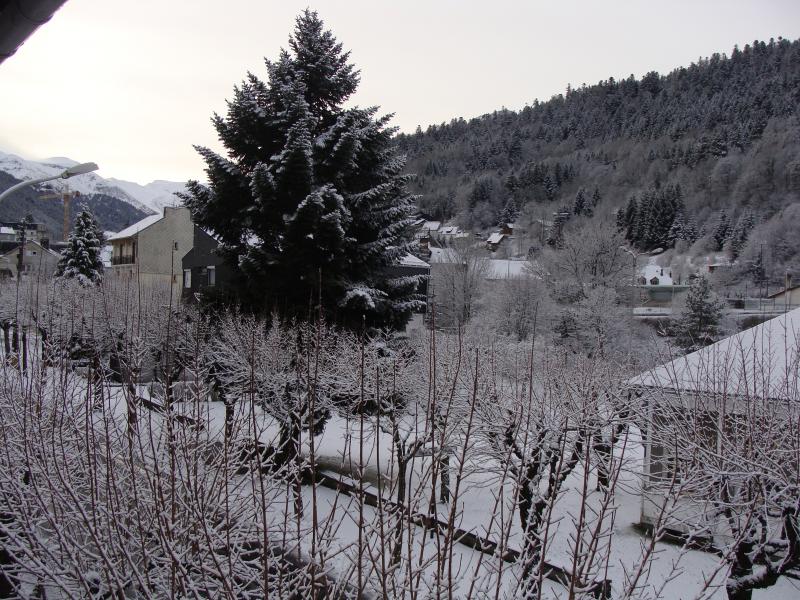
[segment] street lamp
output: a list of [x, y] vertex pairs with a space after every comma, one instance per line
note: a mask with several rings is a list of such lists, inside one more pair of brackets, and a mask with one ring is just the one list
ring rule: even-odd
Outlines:
[[98, 164], [91, 162], [79, 164], [65, 169], [62, 173], [55, 175], [38, 178], [21, 182], [9, 188], [0, 194], [0, 201], [19, 189], [45, 182], [57, 179], [67, 179], [77, 175], [84, 174], [98, 170]]

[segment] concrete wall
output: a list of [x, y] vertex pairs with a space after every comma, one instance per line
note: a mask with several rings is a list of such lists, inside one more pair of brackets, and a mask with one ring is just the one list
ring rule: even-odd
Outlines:
[[138, 233], [137, 258], [140, 273], [155, 274], [168, 276], [171, 274], [178, 275], [182, 274], [182, 259], [193, 246], [194, 238], [194, 226], [190, 217], [190, 211], [184, 207], [165, 207], [164, 218]]

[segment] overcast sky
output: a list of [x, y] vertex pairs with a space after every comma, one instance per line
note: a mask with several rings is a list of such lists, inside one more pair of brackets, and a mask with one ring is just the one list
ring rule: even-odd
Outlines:
[[12, 56], [0, 65], [0, 148], [34, 160], [57, 155], [100, 164], [100, 174], [145, 183], [155, 179], [183, 180], [203, 177], [203, 164], [192, 148], [193, 143], [220, 149], [209, 119], [214, 111], [223, 112], [233, 87], [249, 70], [265, 78], [263, 57], [275, 58], [292, 30], [295, 15], [307, 6], [319, 12], [361, 71], [362, 83], [352, 103], [380, 106], [383, 112], [395, 112], [394, 122], [405, 132], [460, 116], [469, 118], [503, 107], [519, 109], [536, 99], [547, 99], [567, 88], [612, 77], [640, 76], [653, 69], [663, 73], [716, 52], [729, 54], [734, 44], [779, 37], [800, 38], [800, 0], [604, 0], [516, 0], [304, 0], [70, 0]]

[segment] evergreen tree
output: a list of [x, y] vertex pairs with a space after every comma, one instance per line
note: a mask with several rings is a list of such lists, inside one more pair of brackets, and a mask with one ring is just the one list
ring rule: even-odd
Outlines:
[[602, 198], [598, 187], [595, 187], [592, 197], [591, 204], [592, 208], [596, 208], [600, 202]]
[[391, 269], [409, 249], [414, 201], [405, 188], [410, 176], [402, 174], [406, 162], [391, 143], [395, 129], [388, 126], [389, 117], [376, 117], [377, 108], [342, 107], [359, 84], [359, 73], [349, 61], [349, 56], [313, 11], [306, 10], [297, 17], [295, 31], [276, 62], [266, 61], [268, 79], [265, 83], [252, 74], [235, 89], [225, 118], [215, 114], [213, 121], [228, 158], [197, 146], [206, 163], [207, 187], [192, 180], [184, 199], [197, 223], [215, 232], [228, 262], [237, 272], [236, 286], [241, 302], [252, 309], [277, 310], [294, 316], [307, 316], [310, 305], [320, 302], [330, 318], [357, 327], [364, 318], [370, 326], [402, 326], [421, 303], [415, 278], [391, 276]]
[[101, 229], [88, 208], [84, 207], [81, 212], [77, 215], [74, 227], [70, 234], [67, 247], [63, 250], [56, 271], [56, 276], [66, 278], [77, 278], [82, 285], [91, 285], [102, 281], [103, 266], [101, 256], [104, 239]]
[[726, 244], [732, 260], [736, 260], [747, 242], [749, 235], [755, 225], [755, 220], [752, 212], [748, 211], [738, 219], [736, 226], [734, 227]]
[[675, 217], [666, 238], [667, 244], [670, 247], [674, 247], [678, 240], [687, 240], [687, 226], [684, 214], [680, 211]]
[[590, 204], [590, 200], [588, 199], [584, 188], [580, 188], [576, 195], [573, 206], [573, 213], [576, 215], [581, 215], [592, 216], [593, 214], [592, 206]]
[[723, 210], [719, 215], [712, 237], [714, 244], [714, 249], [720, 252], [723, 248], [725, 243], [728, 239], [730, 232], [730, 223], [727, 215]]
[[518, 216], [518, 211], [515, 203], [513, 199], [509, 199], [506, 203], [504, 207], [499, 216], [498, 225], [502, 226], [510, 223], [514, 223]]
[[689, 288], [686, 298], [686, 305], [676, 324], [676, 343], [689, 352], [697, 350], [714, 342], [717, 336], [719, 325], [722, 315], [723, 305], [711, 288], [707, 279], [703, 277], [698, 277]]

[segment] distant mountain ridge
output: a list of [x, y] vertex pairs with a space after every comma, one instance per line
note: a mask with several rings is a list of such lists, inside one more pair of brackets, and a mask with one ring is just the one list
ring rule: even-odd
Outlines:
[[[57, 179], [32, 188], [25, 188], [0, 203], [0, 221], [17, 221], [30, 214], [35, 221], [44, 223], [51, 232], [52, 239], [60, 239], [62, 231], [63, 207], [58, 200], [39, 198], [47, 193], [60, 193], [67, 190], [80, 193], [80, 201], [73, 202], [71, 220], [81, 203], [86, 203], [93, 212], [105, 231], [118, 231], [150, 214], [162, 212], [164, 207], [180, 204], [180, 199], [174, 194], [184, 189], [185, 183], [160, 180], [145, 185], [113, 178], [104, 178], [93, 172], [65, 180]], [[0, 151], [0, 192], [18, 182], [57, 174], [78, 162], [66, 157], [53, 157], [38, 161], [28, 160], [12, 154]]]
[[[57, 180], [43, 184], [54, 190], [61, 192], [67, 185], [71, 191], [77, 191], [84, 195], [101, 194], [117, 198], [146, 213], [161, 212], [164, 206], [170, 206], [181, 202], [174, 194], [185, 187], [185, 183], [159, 180], [144, 185], [114, 178], [104, 178], [94, 173], [90, 173], [66, 180]], [[57, 174], [65, 168], [78, 164], [77, 161], [64, 157], [54, 157], [39, 161], [27, 160], [13, 154], [0, 152], [0, 170], [19, 180], [23, 180]]]

